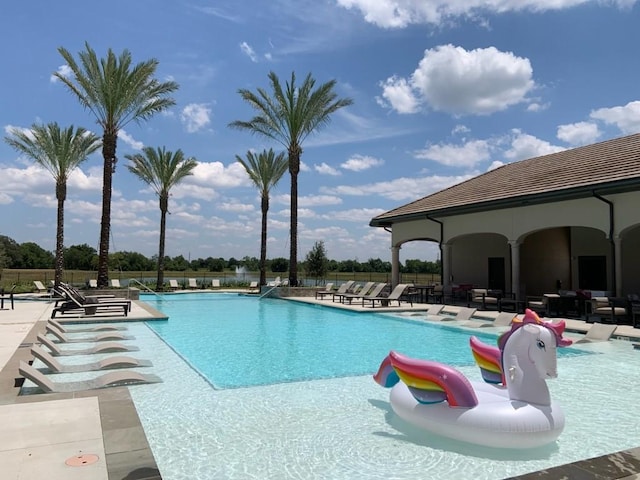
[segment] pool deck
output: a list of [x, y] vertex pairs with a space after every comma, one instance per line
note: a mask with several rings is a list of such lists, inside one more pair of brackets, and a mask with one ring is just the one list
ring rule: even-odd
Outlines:
[[[19, 361], [31, 361], [30, 349], [38, 333], [44, 333], [46, 322], [50, 319], [53, 306], [51, 302], [17, 300], [13, 311], [6, 307], [0, 311], [0, 423], [3, 427], [0, 433], [0, 468], [3, 480], [17, 480], [46, 478], [50, 480], [157, 480], [162, 479], [127, 387], [118, 387], [64, 394], [41, 394], [20, 396]], [[640, 480], [640, 447], [519, 476], [512, 479], [524, 480], [565, 478], [570, 479], [600, 480], [611, 479]], [[65, 315], [57, 319], [63, 323], [129, 322], [167, 319], [163, 315], [139, 301], [133, 301], [131, 311], [127, 317], [102, 315], [82, 316]], [[295, 297], [290, 300], [351, 310], [383, 313], [424, 314], [428, 305], [418, 304], [396, 307], [363, 307], [359, 305], [347, 305], [311, 297]], [[623, 339], [640, 341], [640, 330], [627, 326], [618, 326], [613, 336]], [[567, 330], [577, 335], [585, 333], [592, 325], [580, 320], [566, 319]], [[498, 312], [475, 312], [473, 319], [488, 321], [494, 318]], [[455, 313], [456, 307], [448, 307], [449, 311]]]

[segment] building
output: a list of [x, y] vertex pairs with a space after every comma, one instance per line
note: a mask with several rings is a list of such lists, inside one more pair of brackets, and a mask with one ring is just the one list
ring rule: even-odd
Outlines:
[[617, 296], [640, 292], [640, 133], [505, 165], [461, 183], [377, 216], [370, 221], [371, 226], [384, 228], [391, 232], [392, 281], [395, 286], [399, 281], [400, 250], [404, 243], [419, 241], [437, 242], [440, 246], [444, 284], [466, 284], [512, 292], [519, 298], [565, 289], [604, 291]]

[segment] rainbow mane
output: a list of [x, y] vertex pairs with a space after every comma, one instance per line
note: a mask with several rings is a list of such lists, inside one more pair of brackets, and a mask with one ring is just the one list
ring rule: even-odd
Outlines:
[[526, 324], [534, 324], [542, 326], [553, 332], [556, 338], [556, 343], [558, 347], [565, 347], [572, 344], [572, 340], [563, 338], [563, 334], [566, 326], [565, 321], [561, 320], [557, 322], [542, 321], [536, 313], [530, 309], [526, 309], [523, 319], [514, 318], [511, 324], [511, 329], [500, 336], [498, 340], [498, 346], [502, 352], [506, 343], [511, 334], [521, 327]]

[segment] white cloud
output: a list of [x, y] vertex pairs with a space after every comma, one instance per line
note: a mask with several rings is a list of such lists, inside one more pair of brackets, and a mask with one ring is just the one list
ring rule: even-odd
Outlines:
[[[309, 195], [307, 196], [302, 196], [298, 198], [298, 205], [302, 208], [320, 206], [337, 205], [342, 204], [342, 200], [340, 197], [332, 195]], [[272, 199], [275, 203], [283, 205], [290, 205], [290, 195], [286, 194], [274, 196]]]
[[247, 186], [251, 185], [244, 168], [239, 162], [233, 162], [226, 166], [221, 162], [199, 162], [193, 170], [193, 175], [185, 178], [184, 184], [198, 185], [206, 187], [211, 187], [228, 188], [240, 186]]
[[118, 139], [122, 140], [126, 144], [135, 150], [140, 150], [144, 147], [144, 143], [136, 140], [122, 128], [118, 133]]
[[576, 122], [578, 123], [560, 125], [557, 130], [557, 138], [566, 142], [572, 145], [584, 145], [594, 143], [599, 137], [601, 133], [598, 128], [597, 124], [590, 122]]
[[460, 145], [443, 144], [439, 145], [432, 145], [415, 153], [415, 158], [430, 160], [447, 166], [466, 167], [473, 167], [478, 163], [490, 158], [491, 146], [486, 140], [473, 140]]
[[350, 209], [339, 211], [334, 211], [327, 213], [329, 214], [322, 215], [322, 218], [333, 222], [336, 221], [341, 221], [355, 223], [361, 223], [368, 224], [370, 219], [387, 211], [383, 209], [363, 208], [360, 209]]
[[478, 173], [474, 172], [467, 175], [453, 176], [441, 176], [437, 175], [426, 177], [399, 178], [386, 182], [379, 182], [363, 185], [345, 185], [334, 187], [323, 187], [319, 190], [323, 193], [337, 195], [383, 197], [395, 201], [412, 201], [469, 179]]
[[322, 162], [322, 163], [318, 165], [318, 164], [314, 165], [314, 170], [319, 173], [323, 175], [339, 176], [341, 173], [340, 171], [324, 162]]
[[378, 99], [378, 103], [384, 106], [389, 106], [399, 113], [414, 113], [418, 111], [421, 104], [428, 104], [432, 109], [456, 115], [463, 115], [467, 114], [482, 115], [490, 114], [527, 101], [526, 95], [536, 86], [531, 76], [533, 72], [529, 59], [515, 56], [512, 52], [502, 52], [493, 47], [468, 51], [461, 47], [456, 47], [449, 44], [426, 50], [418, 66], [409, 79], [394, 76], [381, 83], [383, 90], [382, 96], [384, 100]]
[[[72, 72], [71, 68], [66, 64], [59, 66], [56, 72], [57, 73], [66, 78], [70, 76], [71, 76]], [[52, 74], [50, 77], [50, 83], [54, 83], [60, 80], [58, 77]]]
[[378, 104], [385, 108], [389, 106], [393, 109], [402, 114], [414, 113], [418, 111], [420, 106], [420, 101], [414, 93], [412, 87], [406, 79], [393, 76], [384, 81], [379, 84], [383, 88], [382, 98], [378, 97], [376, 99]]
[[[592, 0], [337, 0], [338, 5], [348, 9], [353, 9], [359, 11], [367, 22], [371, 23], [383, 28], [404, 28], [413, 24], [428, 24], [437, 25], [457, 18], [476, 19], [481, 23], [485, 21], [481, 14], [496, 14], [523, 11], [540, 12], [565, 9], [584, 4], [591, 3]], [[622, 8], [631, 8], [637, 0], [614, 0], [606, 3]]]
[[255, 52], [251, 46], [246, 42], [241, 42], [240, 47], [241, 51], [250, 58], [252, 62], [257, 63], [257, 56]]
[[525, 101], [525, 96], [535, 86], [532, 77], [532, 68], [528, 59], [516, 56], [510, 52], [502, 52], [493, 47], [468, 51], [461, 47], [456, 47], [449, 44], [426, 50], [423, 58], [411, 78], [411, 85], [433, 109], [454, 114], [488, 114], [506, 109], [511, 106]]
[[201, 104], [191, 103], [184, 107], [181, 113], [180, 117], [188, 133], [194, 133], [209, 125], [211, 110], [206, 104]]
[[625, 135], [636, 133], [640, 131], [640, 101], [635, 101], [625, 104], [627, 105], [608, 108], [602, 108], [591, 112], [590, 118], [602, 121], [606, 124], [611, 125], [615, 125]]
[[348, 160], [340, 165], [343, 169], [352, 171], [357, 172], [367, 170], [373, 167], [380, 166], [384, 165], [384, 161], [370, 156], [360, 155], [356, 154], [351, 156]]
[[512, 161], [527, 159], [558, 152], [565, 150], [565, 148], [559, 146], [555, 146], [546, 141], [537, 138], [531, 135], [522, 133], [519, 129], [512, 130], [512, 137], [509, 139], [510, 147], [504, 154], [506, 158]]

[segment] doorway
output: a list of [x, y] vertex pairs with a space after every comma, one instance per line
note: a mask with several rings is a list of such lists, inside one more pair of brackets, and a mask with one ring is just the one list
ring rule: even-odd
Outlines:
[[607, 291], [607, 277], [606, 256], [578, 256], [578, 288], [586, 290], [596, 290]]
[[488, 257], [488, 288], [491, 289], [505, 291], [505, 257]]

